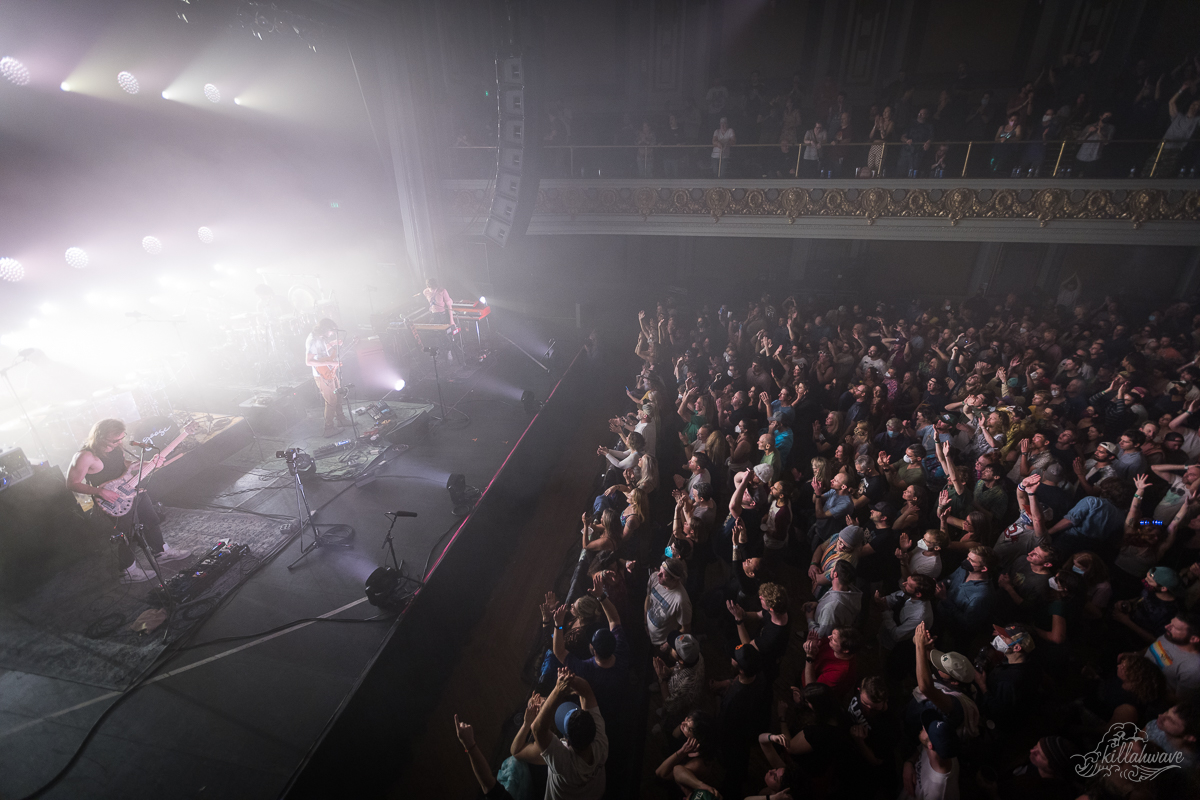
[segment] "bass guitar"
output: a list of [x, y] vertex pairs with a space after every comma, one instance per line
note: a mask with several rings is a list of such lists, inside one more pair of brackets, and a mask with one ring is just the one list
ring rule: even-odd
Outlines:
[[[99, 488], [115, 492], [119, 498], [113, 502], [106, 501], [99, 495], [93, 496], [93, 502], [106, 514], [114, 518], [122, 517], [129, 512], [136, 497], [140, 480], [138, 473], [138, 462], [135, 461], [122, 475], [103, 484]], [[165, 459], [176, 446], [200, 427], [198, 421], [192, 421], [183, 428], [175, 439], [159, 453]], [[151, 467], [142, 475], [142, 479], [151, 472], [154, 467]]]
[[[322, 380], [335, 385], [338, 381], [340, 367], [336, 367], [331, 365], [319, 365], [314, 368]], [[339, 353], [343, 356], [351, 350], [359, 341], [358, 337], [354, 337], [348, 344], [342, 346]]]

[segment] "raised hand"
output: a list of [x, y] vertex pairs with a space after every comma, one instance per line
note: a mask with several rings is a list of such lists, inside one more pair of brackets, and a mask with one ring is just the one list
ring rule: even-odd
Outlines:
[[[541, 604], [540, 609], [543, 621], [547, 623], [551, 621], [555, 607], [559, 604], [553, 591], [547, 591], [543, 604]], [[585, 525], [586, 523], [586, 514], [585, 516]]]
[[743, 621], [745, 616], [745, 610], [732, 600], [727, 600], [726, 605], [727, 609], [729, 612], [737, 622]]
[[524, 711], [524, 720], [526, 725], [531, 725], [536, 718], [544, 702], [544, 698], [536, 692], [533, 692], [527, 702], [527, 705]]
[[563, 667], [558, 670], [557, 682], [555, 687], [560, 693], [570, 691], [572, 682], [575, 676], [569, 668]]
[[1137, 494], [1143, 494], [1145, 489], [1150, 485], [1149, 474], [1141, 474], [1134, 477], [1134, 486], [1135, 484]]
[[456, 713], [454, 719], [457, 738], [465, 749], [469, 750], [474, 747], [475, 743], [473, 729], [471, 725], [460, 721]]
[[820, 646], [818, 640], [812, 639], [807, 639], [804, 641], [803, 648], [806, 656], [815, 658], [819, 651]]
[[591, 592], [592, 595], [598, 599], [605, 593], [604, 580], [604, 575], [602, 572], [598, 572], [593, 575], [593, 586]]
[[913, 637], [914, 645], [919, 649], [927, 649], [933, 645], [933, 636], [926, 628], [925, 622], [920, 622], [914, 632]]

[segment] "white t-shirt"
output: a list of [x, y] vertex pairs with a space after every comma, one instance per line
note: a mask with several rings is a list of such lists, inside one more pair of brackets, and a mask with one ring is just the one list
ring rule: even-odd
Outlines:
[[570, 748], [564, 739], [553, 739], [542, 755], [548, 767], [545, 800], [597, 800], [603, 796], [606, 788], [605, 765], [609, 748], [603, 719], [597, 707], [580, 712], [590, 714], [595, 719], [596, 735], [591, 747], [590, 763]]
[[913, 550], [912, 554], [909, 561], [909, 570], [911, 574], [917, 574], [926, 575], [936, 581], [940, 575], [942, 567], [941, 557], [939, 553], [932, 556], [925, 555], [927, 551], [923, 551], [918, 548]]
[[[923, 746], [920, 755], [914, 766], [915, 776], [915, 800], [958, 800], [959, 796], [958, 785], [959, 764], [957, 759], [951, 759], [951, 771], [947, 773], [941, 773], [934, 769], [929, 759], [929, 750]], [[903, 790], [900, 797], [905, 797]]]
[[[332, 353], [331, 349], [325, 339], [310, 333], [306, 340], [306, 353], [317, 358], [326, 358], [330, 357]], [[321, 377], [316, 367], [312, 367], [312, 373], [314, 377]]]
[[734, 140], [735, 134], [733, 128], [728, 128], [723, 134], [720, 129], [714, 130], [714, 138], [718, 145], [713, 147], [712, 158], [719, 158], [728, 159], [731, 153], [730, 146]]
[[682, 627], [690, 624], [692, 609], [689, 597], [683, 588], [671, 589], [660, 581], [657, 572], [651, 574], [648, 583], [649, 606], [646, 612], [647, 629], [652, 643], [659, 647], [666, 641], [669, 634]]

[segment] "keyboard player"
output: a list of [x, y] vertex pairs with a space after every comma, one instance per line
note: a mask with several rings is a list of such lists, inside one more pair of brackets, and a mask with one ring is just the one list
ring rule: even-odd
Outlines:
[[422, 292], [428, 303], [431, 316], [430, 321], [440, 323], [449, 323], [453, 329], [455, 323], [453, 315], [452, 300], [449, 294], [435, 278], [429, 278], [426, 283], [428, 287]]

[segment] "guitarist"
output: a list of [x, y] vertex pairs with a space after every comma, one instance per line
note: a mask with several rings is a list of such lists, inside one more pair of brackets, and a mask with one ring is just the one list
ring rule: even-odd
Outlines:
[[[95, 423], [82, 447], [72, 460], [67, 477], [67, 486], [71, 491], [99, 497], [109, 502], [117, 502], [120, 496], [111, 490], [99, 488], [105, 483], [123, 475], [134, 463], [127, 460], [122, 444], [125, 437], [125, 424], [119, 419], [105, 419]], [[113, 519], [116, 529], [125, 535], [118, 545], [118, 562], [123, 571], [122, 582], [133, 583], [147, 580], [151, 575], [142, 570], [137, 563], [129, 543], [132, 536], [134, 508], [143, 527], [142, 534], [147, 545], [154, 551], [157, 560], [167, 562], [186, 559], [191, 553], [166, 546], [163, 539], [159, 517], [145, 492], [139, 492], [135, 504], [124, 516]], [[153, 469], [162, 465], [163, 457], [160, 453], [145, 463], [143, 477]]]
[[342, 365], [336, 350], [341, 343], [337, 336], [337, 324], [332, 320], [327, 318], [319, 321], [314, 327], [306, 341], [306, 364], [312, 368], [314, 379], [324, 401], [324, 427], [322, 436], [331, 436], [339, 429], [349, 427], [349, 423], [345, 416], [336, 393], [340, 385], [339, 369]]

